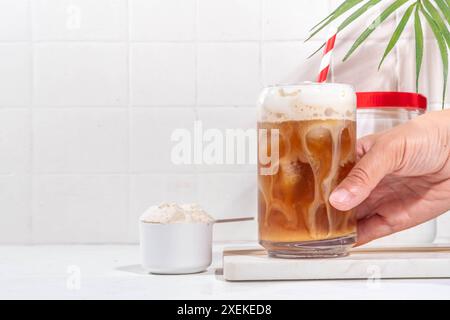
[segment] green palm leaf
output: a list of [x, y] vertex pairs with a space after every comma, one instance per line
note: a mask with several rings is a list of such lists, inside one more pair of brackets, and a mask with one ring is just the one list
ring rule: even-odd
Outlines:
[[378, 4], [381, 0], [369, 0], [367, 3], [362, 6], [352, 14], [339, 25], [338, 30], [339, 31], [341, 31], [350, 24], [356, 19], [366, 12], [371, 8]]
[[383, 22], [393, 13], [404, 4], [410, 0], [396, 0], [379, 15], [372, 23], [358, 38], [345, 56], [343, 61], [346, 61], [357, 48], [368, 38], [379, 25]]
[[306, 58], [308, 59], [312, 57], [316, 54], [322, 49], [325, 47], [326, 43], [325, 41], [322, 45]]
[[444, 82], [442, 104], [444, 105], [445, 101], [447, 81], [448, 77], [448, 64], [449, 66], [448, 57], [448, 52], [446, 42], [440, 31], [439, 27], [435, 22], [430, 14], [421, 6], [421, 10], [434, 34], [440, 50], [443, 66], [443, 70]]
[[[310, 33], [311, 32], [327, 20], [331, 18], [333, 16], [337, 14], [341, 11], [347, 9], [348, 6], [350, 10], [351, 9], [350, 5], [354, 2], [352, 1], [346, 0], [333, 11], [325, 18], [318, 23], [313, 27], [310, 29]], [[359, 1], [354, 5], [356, 5], [363, 0]]]
[[420, 7], [419, 3], [416, 4], [415, 17], [414, 25], [415, 35], [415, 40], [416, 62], [416, 92], [419, 92], [419, 78], [422, 65], [423, 55], [424, 38], [423, 34], [423, 30], [419, 13], [419, 9]]
[[445, 23], [437, 9], [435, 8], [429, 0], [423, 0], [423, 3], [426, 10], [431, 16], [439, 29], [447, 44], [450, 48], [450, 33], [445, 24]]
[[[363, 14], [369, 9], [379, 3], [382, 0], [370, 0], [370, 1], [361, 7], [352, 14], [341, 23], [338, 28], [338, 32], [340, 32], [344, 29], [356, 19], [360, 17]], [[324, 47], [326, 43], [323, 43], [320, 47], [309, 56], [308, 55], [308, 59], [315, 55], [316, 54]], [[314, 35], [313, 33], [306, 41], [310, 40]]]
[[[394, 31], [380, 61], [379, 69], [388, 55], [392, 52], [399, 40], [414, 12], [415, 53], [416, 67], [416, 91], [419, 92], [419, 82], [420, 74], [423, 62], [424, 50], [424, 33], [421, 22], [421, 15], [425, 18], [431, 29], [437, 42], [442, 60], [443, 68], [444, 84], [442, 97], [444, 104], [446, 93], [446, 89], [448, 81], [448, 75], [449, 59], [448, 54], [450, 50], [450, 33], [449, 29], [450, 21], [450, 0], [389, 0], [390, 4], [371, 24], [368, 28], [364, 30], [353, 44], [344, 57], [343, 61], [347, 60], [373, 32], [376, 28], [380, 25], [391, 15], [408, 2], [412, 3], [408, 7]], [[363, 3], [359, 8], [355, 9], [338, 27], [338, 32], [340, 32], [356, 20], [360, 18], [373, 6], [382, 1], [380, 0], [347, 0], [324, 19], [311, 29], [312, 33], [308, 40], [339, 17], [355, 8], [359, 4]], [[321, 50], [325, 46], [325, 42], [322, 46], [311, 55], [312, 56]]]
[[442, 0], [435, 0], [435, 1], [445, 17], [448, 23], [450, 23], [450, 9], [447, 3]]
[[388, 44], [381, 60], [379, 64], [378, 69], [380, 69], [384, 61], [387, 56], [395, 46], [398, 41], [408, 22], [416, 5], [416, 3], [414, 3], [407, 9], [404, 15], [399, 23], [390, 40]]
[[333, 21], [335, 20], [348, 11], [364, 0], [346, 0], [343, 4], [336, 9], [331, 15], [323, 20], [311, 30], [315, 30], [314, 31], [305, 41], [309, 40], [322, 30]]

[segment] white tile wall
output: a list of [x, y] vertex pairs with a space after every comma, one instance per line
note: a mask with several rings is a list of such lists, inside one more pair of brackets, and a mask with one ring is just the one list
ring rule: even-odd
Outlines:
[[31, 120], [30, 111], [25, 109], [15, 109], [0, 109], [0, 174], [19, 174], [30, 173], [31, 163], [31, 150], [30, 146], [31, 142]]
[[267, 42], [262, 45], [262, 63], [263, 83], [265, 86], [273, 84], [289, 84], [304, 81], [314, 81], [317, 76], [321, 58], [320, 54], [307, 59], [317, 48], [321, 46], [322, 42], [318, 41], [313, 41], [305, 43], [302, 41], [288, 41], [284, 42]]
[[34, 46], [34, 101], [35, 105], [52, 106], [108, 106], [127, 105], [128, 86], [127, 75], [127, 45], [116, 43], [81, 43], [41, 43]]
[[254, 105], [261, 87], [260, 72], [260, 46], [256, 43], [203, 43], [198, 45], [198, 105]]
[[127, 0], [121, 0], [32, 0], [33, 18], [33, 31], [35, 40], [125, 40], [127, 36]]
[[184, 41], [193, 40], [195, 37], [196, 13], [196, 0], [129, 0], [130, 16], [131, 39], [138, 41]]
[[326, 16], [330, 8], [330, 2], [321, 0], [317, 1], [305, 0], [262, 0], [263, 8], [262, 7], [263, 30], [263, 36], [265, 40], [303, 40], [308, 37], [309, 31], [312, 27]]
[[195, 111], [191, 108], [161, 108], [133, 108], [131, 111], [131, 132], [130, 141], [131, 171], [134, 173], [156, 173], [191, 172], [195, 169], [191, 166], [174, 165], [171, 160], [171, 135], [174, 129], [185, 128], [192, 131], [195, 118]]
[[21, 175], [12, 174], [8, 175], [0, 175], [0, 217], [1, 221], [0, 226], [0, 243], [27, 243], [31, 241], [32, 221], [31, 198], [31, 192], [30, 177], [27, 175]]
[[[256, 209], [257, 205], [256, 196], [257, 187], [256, 182], [256, 174], [242, 173], [237, 174], [229, 173], [216, 173], [206, 174], [199, 174], [199, 194], [202, 205], [205, 209], [217, 218], [234, 217], [256, 217]], [[220, 240], [229, 239], [233, 240], [246, 239], [255, 239], [256, 235], [256, 222], [247, 222], [238, 226], [235, 224], [223, 224], [215, 226], [215, 239]]]
[[[9, 0], [0, 0], [0, 243], [96, 243], [137, 241], [137, 218], [147, 206], [163, 201], [199, 202], [216, 217], [252, 216], [256, 213], [256, 179], [254, 166], [188, 165], [176, 166], [170, 160], [172, 130], [178, 128], [192, 129], [195, 120], [200, 120], [206, 129], [254, 128], [255, 122], [255, 105], [260, 89], [266, 85], [316, 79], [320, 55], [306, 59], [321, 43], [325, 36], [325, 31], [310, 42], [304, 43], [310, 28], [342, 0]], [[382, 69], [377, 71], [378, 60], [399, 17], [394, 17], [372, 35], [371, 41], [361, 47], [347, 63], [341, 64], [341, 58], [365, 25], [376, 13], [376, 8], [357, 25], [352, 26], [339, 36], [331, 80], [353, 83], [359, 90], [414, 90], [414, 48], [410, 40], [412, 34], [410, 27], [397, 48], [386, 61]], [[428, 29], [421, 91], [428, 95], [434, 109], [440, 108], [441, 81], [440, 62], [435, 45]], [[217, 226], [215, 239], [256, 239], [256, 227], [254, 223]], [[439, 237], [450, 239], [450, 214], [440, 219]]]
[[155, 106], [168, 105], [181, 105], [195, 106], [195, 44], [186, 43], [168, 44], [133, 44], [131, 50], [131, 100], [133, 105], [151, 105]]
[[[253, 131], [253, 136], [246, 139], [247, 148], [246, 159], [247, 159], [246, 164], [240, 164], [236, 161], [231, 164], [223, 165], [224, 164], [197, 165], [197, 172], [251, 172], [256, 174], [256, 166], [250, 163], [256, 163], [256, 152], [251, 152], [250, 139], [256, 139], [255, 131], [256, 127], [255, 119], [256, 117], [256, 107], [203, 107], [197, 109], [198, 118], [201, 122], [204, 133], [205, 132], [210, 129], [219, 129], [226, 140], [226, 129], [242, 129], [250, 136], [252, 129]], [[204, 145], [205, 147], [209, 144], [205, 141]], [[236, 153], [235, 154], [235, 160], [237, 160]], [[232, 140], [237, 143], [236, 139]], [[223, 149], [225, 151], [225, 144]], [[238, 147], [236, 145], [235, 151]]]
[[15, 44], [6, 42], [0, 44], [0, 86], [1, 90], [0, 101], [0, 106], [12, 107], [13, 106], [26, 106], [30, 104], [31, 90], [31, 52], [29, 44], [15, 43]]
[[34, 243], [51, 243], [56, 241], [67, 243], [101, 243], [110, 242], [114, 243], [128, 241], [127, 232], [129, 200], [129, 178], [124, 175], [104, 175], [100, 176], [86, 175], [35, 175], [33, 180], [32, 223], [32, 238]]
[[231, 41], [236, 40], [259, 40], [261, 31], [261, 17], [260, 12], [261, 8], [261, 4], [260, 0], [198, 0], [198, 39], [203, 40], [227, 40]]
[[33, 170], [37, 173], [122, 173], [128, 171], [128, 114], [126, 110], [115, 108], [98, 108], [82, 109], [78, 108], [62, 109], [46, 108], [33, 111]]
[[0, 0], [0, 41], [25, 41], [30, 39], [30, 19], [29, 0]]

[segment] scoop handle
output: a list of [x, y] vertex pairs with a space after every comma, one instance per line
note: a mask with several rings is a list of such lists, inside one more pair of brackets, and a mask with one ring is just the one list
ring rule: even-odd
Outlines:
[[242, 218], [237, 218], [221, 219], [215, 220], [214, 223], [227, 223], [238, 222], [249, 221], [253, 221], [254, 219], [254, 217], [244, 217]]

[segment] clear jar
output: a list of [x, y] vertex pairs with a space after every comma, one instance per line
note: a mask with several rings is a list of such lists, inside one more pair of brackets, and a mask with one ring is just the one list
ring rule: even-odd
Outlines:
[[[403, 92], [357, 92], [357, 134], [358, 138], [371, 134], [387, 130], [410, 120], [425, 113], [427, 109], [427, 98], [419, 94]], [[429, 244], [434, 242], [436, 236], [437, 226], [436, 219], [415, 227], [383, 238], [370, 243], [371, 246], [384, 245], [416, 245]]]

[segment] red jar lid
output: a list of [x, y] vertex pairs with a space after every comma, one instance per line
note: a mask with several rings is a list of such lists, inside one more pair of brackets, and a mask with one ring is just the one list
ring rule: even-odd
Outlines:
[[370, 108], [401, 108], [427, 110], [427, 98], [421, 94], [405, 92], [357, 92], [357, 109]]

